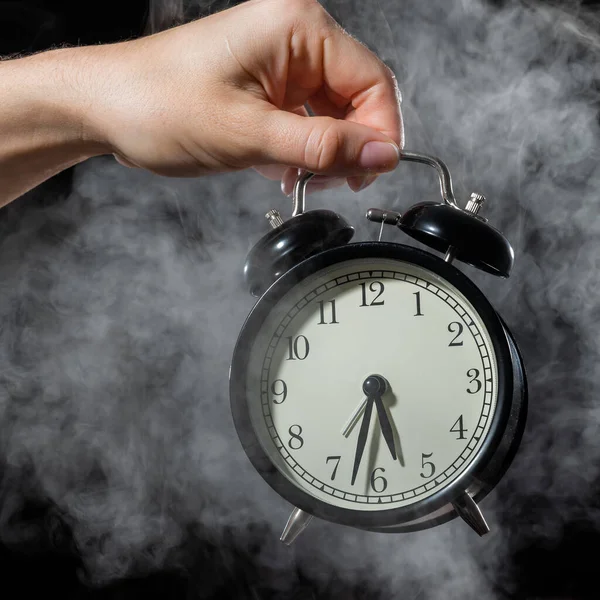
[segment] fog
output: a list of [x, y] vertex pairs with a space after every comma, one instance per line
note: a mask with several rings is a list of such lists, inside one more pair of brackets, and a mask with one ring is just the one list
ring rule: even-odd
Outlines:
[[[514, 1], [497, 6], [477, 0], [334, 1], [323, 3], [346, 29], [374, 50], [395, 70], [402, 91], [407, 150], [440, 156], [450, 167], [459, 200], [476, 190], [488, 198], [483, 214], [511, 240], [515, 250], [515, 268], [509, 280], [500, 280], [465, 266], [459, 267], [481, 287], [509, 325], [522, 349], [530, 383], [529, 421], [519, 454], [503, 481], [481, 506], [493, 532], [480, 539], [460, 520], [424, 532], [400, 535], [372, 534], [314, 520], [291, 549], [277, 541], [290, 509], [253, 470], [236, 436], [229, 408], [228, 368], [236, 336], [253, 303], [241, 280], [245, 254], [268, 228], [264, 213], [274, 207], [289, 217], [292, 204], [274, 183], [251, 171], [192, 180], [166, 179], [122, 167], [105, 157], [76, 168], [71, 194], [4, 208], [0, 241], [0, 440], [5, 472], [1, 487], [0, 539], [9, 546], [34, 546], [57, 521], [66, 523], [84, 567], [80, 577], [95, 586], [126, 577], [201, 563], [198, 578], [211, 580], [211, 560], [234, 565], [245, 557], [265, 576], [264, 589], [290, 599], [302, 574], [324, 593], [336, 582], [375, 589], [384, 598], [501, 598], [517, 593], [530, 547], [557, 548], [573, 522], [594, 533], [600, 531], [597, 497], [600, 462], [598, 391], [600, 386], [600, 265], [598, 85], [600, 44], [594, 16], [577, 11], [575, 2], [562, 9]], [[345, 188], [309, 195], [308, 208], [325, 207], [338, 211], [358, 229], [356, 239], [377, 239], [378, 226], [365, 222], [364, 211], [372, 205], [402, 211], [415, 202], [440, 197], [435, 173], [426, 166], [404, 163], [358, 195]], [[48, 517], [42, 524], [28, 520], [21, 509], [31, 499], [48, 504]], [[414, 244], [399, 232], [385, 230], [384, 239]], [[220, 8], [213, 3], [192, 7], [187, 16]], [[205, 546], [218, 547], [218, 558], [206, 559]], [[232, 577], [247, 577], [232, 567]], [[155, 12], [156, 23], [168, 22]], [[174, 2], [168, 20], [178, 12]]]

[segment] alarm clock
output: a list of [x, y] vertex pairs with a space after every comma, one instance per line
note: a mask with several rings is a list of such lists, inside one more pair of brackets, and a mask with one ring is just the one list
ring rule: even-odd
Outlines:
[[[230, 368], [230, 398], [234, 423], [243, 449], [261, 477], [294, 507], [280, 539], [290, 545], [313, 517], [369, 531], [397, 533], [426, 529], [460, 516], [479, 536], [490, 530], [478, 504], [501, 479], [518, 449], [527, 417], [527, 382], [522, 356], [505, 322], [477, 286], [454, 264], [459, 261], [499, 277], [508, 278], [515, 257], [509, 241], [479, 213], [485, 198], [474, 192], [462, 208], [455, 197], [448, 167], [437, 157], [403, 151], [402, 160], [433, 166], [439, 176], [441, 201], [419, 202], [403, 213], [372, 207], [365, 218], [380, 225], [378, 240], [350, 243], [355, 231], [343, 217], [327, 209], [305, 211], [305, 190], [312, 173], [301, 172], [294, 186], [292, 216], [286, 221], [273, 209], [266, 216], [272, 228], [249, 252], [243, 272], [249, 291], [258, 298], [239, 334]], [[432, 251], [380, 239], [385, 225], [414, 238]]]

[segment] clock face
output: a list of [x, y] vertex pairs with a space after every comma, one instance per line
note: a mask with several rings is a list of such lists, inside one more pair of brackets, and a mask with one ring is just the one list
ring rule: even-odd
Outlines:
[[357, 258], [331, 264], [295, 284], [274, 304], [251, 337], [242, 385], [251, 428], [264, 453], [287, 483], [324, 504], [351, 511], [373, 512], [412, 506], [447, 488], [473, 464], [488, 437], [498, 405], [498, 365], [491, 336], [480, 314], [462, 292], [436, 273], [416, 264], [389, 258]]

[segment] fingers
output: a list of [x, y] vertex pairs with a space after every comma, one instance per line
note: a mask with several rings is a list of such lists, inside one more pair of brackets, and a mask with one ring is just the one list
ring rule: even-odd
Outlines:
[[[376, 178], [376, 176], [365, 177], [351, 177], [347, 179], [342, 177], [331, 177], [318, 175], [309, 181], [306, 187], [306, 193], [309, 194], [343, 186], [347, 181], [352, 191], [359, 191], [372, 183]], [[269, 164], [271, 165], [255, 166], [254, 169], [266, 178], [273, 180], [281, 180], [281, 188], [283, 193], [287, 196], [291, 195], [298, 175], [299, 169], [294, 167], [287, 167], [283, 165]], [[300, 116], [309, 117], [307, 109], [303, 107], [290, 111]], [[319, 113], [311, 106], [312, 111]]]
[[272, 180], [283, 180], [284, 175], [289, 168], [283, 165], [271, 164], [255, 166], [253, 168], [259, 173], [266, 178]]
[[[287, 196], [291, 195], [298, 175], [299, 169], [282, 165], [270, 164], [272, 165], [255, 166], [254, 169], [266, 178], [273, 180], [281, 180], [281, 188], [283, 193]], [[306, 187], [306, 194], [312, 193], [343, 186], [346, 182], [346, 179], [318, 175], [309, 181]], [[303, 107], [290, 111], [303, 117], [309, 117], [307, 109]]]
[[359, 192], [365, 189], [376, 181], [378, 176], [376, 175], [370, 175], [368, 176], [348, 177], [347, 180], [349, 186], [351, 190], [355, 192]]
[[[331, 178], [346, 178], [351, 189], [358, 191], [373, 182], [377, 174], [391, 171], [397, 166], [404, 139], [399, 90], [393, 73], [376, 55], [346, 33], [315, 0], [289, 0], [283, 9], [281, 2], [266, 0], [262, 6], [283, 11], [289, 31], [286, 47], [278, 46], [276, 56], [283, 60], [245, 63], [247, 72], [254, 73], [264, 92], [263, 107], [252, 111], [253, 126], [250, 133], [244, 130], [245, 146], [256, 169], [271, 178], [281, 177], [284, 193], [291, 191], [298, 167]], [[313, 180], [308, 189], [340, 184], [330, 180]], [[309, 118], [303, 109], [295, 108], [306, 103], [316, 115]], [[272, 165], [292, 168], [281, 171]]]
[[306, 169], [314, 173], [337, 177], [344, 177], [360, 175], [372, 175], [393, 170], [397, 165], [400, 157], [398, 147], [393, 140], [363, 124], [349, 122], [328, 117], [304, 117], [279, 110], [267, 110], [256, 116], [260, 121], [258, 130], [261, 137], [256, 164], [282, 164]]
[[[399, 148], [404, 148], [404, 135], [401, 108], [401, 94], [394, 74], [375, 54], [343, 30], [319, 3], [309, 0], [302, 0], [303, 10], [296, 20], [289, 63], [286, 97], [294, 102], [304, 90], [311, 89], [308, 100], [317, 113], [365, 125], [381, 133], [396, 143]], [[305, 16], [311, 14], [310, 20]]]
[[[346, 182], [346, 178], [341, 178], [322, 176], [317, 175], [309, 181], [306, 187], [306, 193], [308, 194], [344, 186]], [[290, 196], [292, 194], [295, 183], [297, 179], [299, 170], [295, 168], [287, 168], [283, 174], [281, 186], [282, 191], [286, 196]]]
[[401, 96], [395, 76], [389, 68], [374, 54], [362, 44], [351, 37], [339, 27], [334, 27], [323, 43], [324, 48], [323, 67], [324, 93], [328, 100], [337, 105], [347, 102], [345, 119], [371, 127], [390, 138], [402, 149], [404, 143], [404, 135], [401, 111]]
[[[292, 177], [295, 181], [297, 170], [283, 165], [272, 164], [268, 165], [256, 166], [254, 168], [261, 174], [269, 179], [276, 180], [281, 180], [282, 184], [282, 190], [287, 195], [289, 192], [284, 191], [284, 181], [288, 182]], [[310, 115], [304, 106], [302, 106], [289, 111], [300, 116], [307, 117]], [[293, 181], [291, 185], [293, 186]]]
[[[283, 111], [265, 111], [262, 127], [265, 134], [264, 156], [262, 160], [309, 170], [318, 174], [336, 177], [347, 177], [351, 190], [360, 190], [373, 181], [373, 175], [393, 170], [399, 162], [399, 150], [405, 143], [398, 85], [392, 72], [380, 59], [363, 45], [344, 32], [316, 1], [303, 0], [304, 18], [296, 23], [291, 42], [284, 105], [291, 106], [300, 99], [309, 104], [316, 116], [309, 118]], [[311, 15], [310, 21], [306, 16], [309, 11]]]
[[[383, 134], [403, 148], [403, 126], [400, 105], [400, 94], [395, 76], [389, 68], [371, 51], [344, 31], [316, 0], [290, 0], [286, 5], [286, 12], [291, 15], [291, 34], [288, 51], [289, 55], [286, 74], [285, 106], [296, 106], [307, 101], [321, 114], [365, 125]], [[282, 8], [282, 4], [278, 2], [277, 6]]]
[[[265, 177], [272, 180], [281, 180], [281, 188], [283, 193], [288, 197], [292, 194], [294, 185], [298, 176], [298, 169], [279, 165], [264, 165], [266, 166], [254, 167], [256, 171]], [[343, 186], [346, 182], [346, 178], [337, 178], [317, 175], [307, 183], [306, 193], [309, 194]]]
[[[333, 97], [333, 93], [325, 86], [310, 98], [308, 104], [315, 115], [325, 116], [329, 116], [340, 119], [345, 119], [350, 104], [342, 98], [337, 97]], [[352, 191], [357, 192], [361, 191], [373, 183], [377, 178], [376, 174], [367, 176], [352, 176], [347, 178], [348, 185]]]

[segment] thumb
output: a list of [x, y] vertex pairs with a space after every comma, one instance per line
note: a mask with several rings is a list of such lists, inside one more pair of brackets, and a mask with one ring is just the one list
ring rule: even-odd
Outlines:
[[265, 137], [261, 145], [261, 153], [264, 159], [264, 164], [278, 164], [302, 168], [315, 173], [337, 177], [346, 177], [391, 171], [398, 165], [400, 154], [398, 147], [391, 138], [365, 125], [328, 117], [306, 117], [283, 111], [269, 111], [264, 116], [264, 122], [260, 128]]

